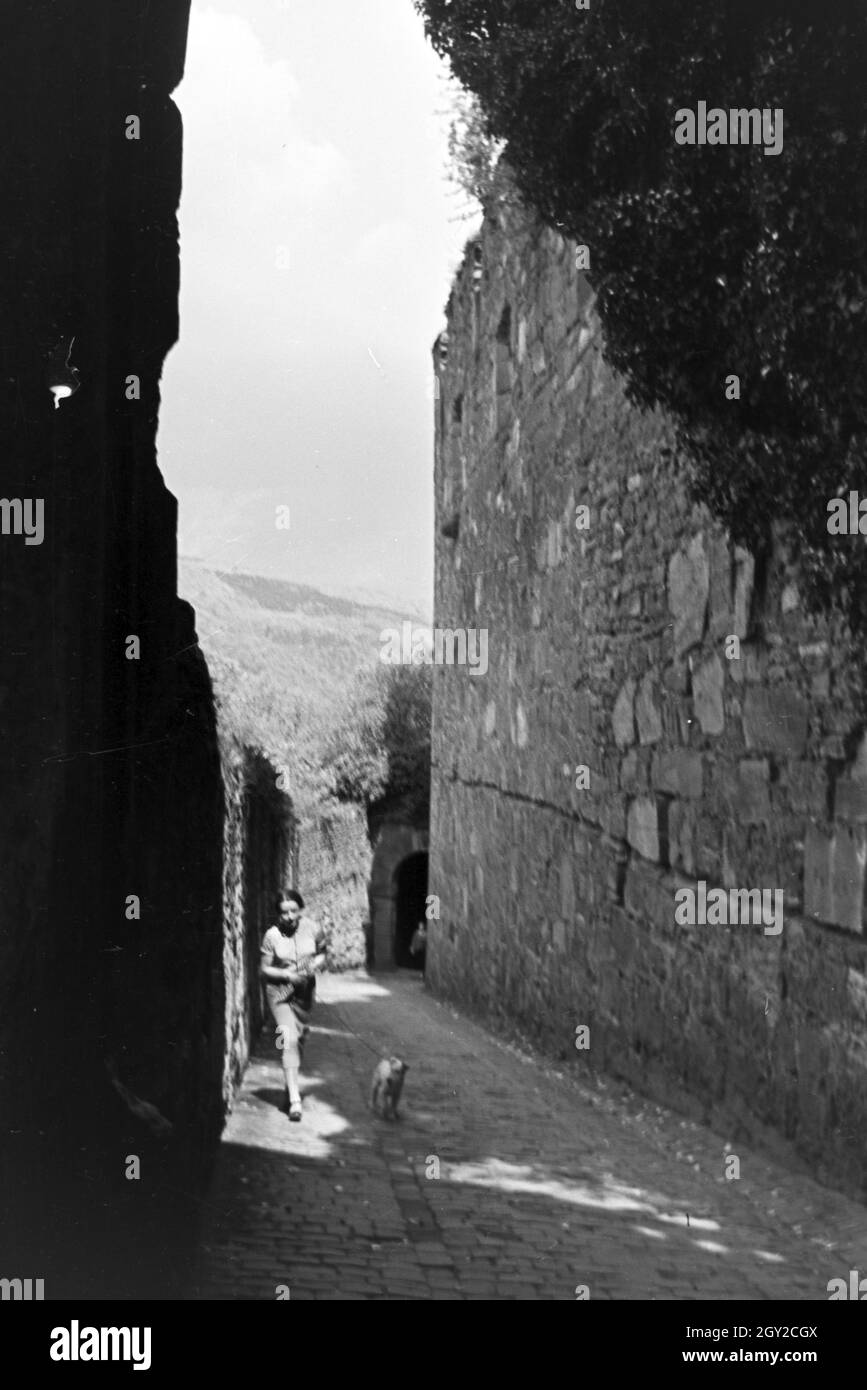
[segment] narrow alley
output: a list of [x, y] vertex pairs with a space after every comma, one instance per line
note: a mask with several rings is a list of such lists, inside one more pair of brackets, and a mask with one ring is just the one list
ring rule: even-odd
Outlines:
[[[827, 1281], [863, 1264], [867, 1219], [863, 1207], [737, 1144], [741, 1177], [725, 1180], [727, 1137], [691, 1123], [610, 1081], [582, 1078], [572, 1059], [563, 1070], [500, 1041], [429, 994], [420, 979], [405, 972], [375, 981], [362, 973], [323, 977], [305, 1062], [303, 1122], [292, 1125], [286, 1116], [278, 1053], [266, 1028], [225, 1131], [205, 1212], [198, 1274], [191, 1295], [198, 1299], [497, 1300], [653, 1299], [658, 1300], [827, 1300]], [[378, 1056], [401, 1054], [410, 1065], [399, 1124], [374, 1117], [369, 1108], [369, 1081]]]

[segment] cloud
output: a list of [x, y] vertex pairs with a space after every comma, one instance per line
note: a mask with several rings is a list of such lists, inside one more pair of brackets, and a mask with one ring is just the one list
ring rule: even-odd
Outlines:
[[393, 219], [381, 223], [364, 234], [358, 242], [354, 252], [353, 259], [356, 265], [368, 268], [380, 268], [397, 257], [402, 256], [411, 243], [411, 230], [406, 221]]
[[218, 287], [228, 299], [244, 294], [267, 295], [280, 251], [289, 256], [301, 220], [326, 214], [328, 202], [340, 195], [348, 176], [346, 160], [334, 145], [304, 131], [300, 86], [285, 60], [270, 57], [249, 21], [241, 16], [193, 7], [185, 77], [174, 96], [184, 119], [186, 149], [195, 149], [195, 160], [185, 159], [181, 211], [185, 288], [211, 297]]
[[[184, 120], [184, 183], [181, 204], [181, 337], [164, 370], [159, 447], [166, 482], [179, 498], [182, 550], [221, 564], [318, 584], [419, 593], [429, 605], [432, 544], [430, 351], [448, 291], [450, 262], [467, 236], [448, 220], [453, 209], [441, 180], [447, 144], [430, 112], [441, 106], [440, 62], [425, 41], [422, 20], [405, 0], [194, 0], [185, 77], [174, 95]], [[291, 532], [275, 528], [275, 506], [291, 506]]]

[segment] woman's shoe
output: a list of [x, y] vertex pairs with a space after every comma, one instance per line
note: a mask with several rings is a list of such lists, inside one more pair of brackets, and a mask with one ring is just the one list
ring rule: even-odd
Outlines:
[[289, 1109], [289, 1120], [295, 1122], [300, 1121], [302, 1117], [302, 1106], [300, 1101], [297, 1101], [290, 1104]]

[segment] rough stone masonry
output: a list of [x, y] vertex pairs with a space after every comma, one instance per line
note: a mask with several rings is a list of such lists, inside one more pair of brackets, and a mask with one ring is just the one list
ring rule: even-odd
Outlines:
[[[436, 624], [489, 629], [489, 674], [481, 681], [454, 665], [435, 668], [430, 891], [441, 897], [441, 922], [431, 936], [427, 970], [433, 985], [496, 1019], [508, 1019], [576, 1065], [603, 1068], [733, 1125], [732, 1134], [790, 1139], [819, 1175], [859, 1192], [867, 1175], [867, 952], [863, 941], [867, 811], [864, 692], [846, 635], [808, 616], [801, 602], [796, 565], [778, 534], [771, 559], [757, 566], [687, 495], [670, 420], [631, 407], [619, 377], [605, 364], [590, 283], [577, 267], [576, 247], [508, 203], [490, 213], [466, 253], [447, 308], [448, 330], [436, 343]], [[759, 926], [676, 926], [675, 892], [701, 881], [724, 888], [784, 890], [784, 928], [777, 936]], [[573, 1047], [578, 1025], [589, 1027], [589, 1050]]]

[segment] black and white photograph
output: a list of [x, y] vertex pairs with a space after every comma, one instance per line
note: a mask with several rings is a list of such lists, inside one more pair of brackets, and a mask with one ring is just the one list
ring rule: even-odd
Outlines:
[[[26, 1355], [53, 1375], [105, 1361], [166, 1375], [161, 1317], [226, 1330], [206, 1354], [231, 1354], [230, 1302], [580, 1302], [569, 1329], [581, 1341], [606, 1326], [638, 1368], [704, 1362], [822, 1363], [856, 1324], [825, 1304], [867, 1299], [867, 8], [847, 0], [123, 0], [8, 0], [0, 22], [0, 1303], [55, 1304]], [[288, 1308], [244, 1322], [287, 1338], [301, 1335]], [[3, 1328], [24, 1328], [28, 1310], [7, 1307]]]

